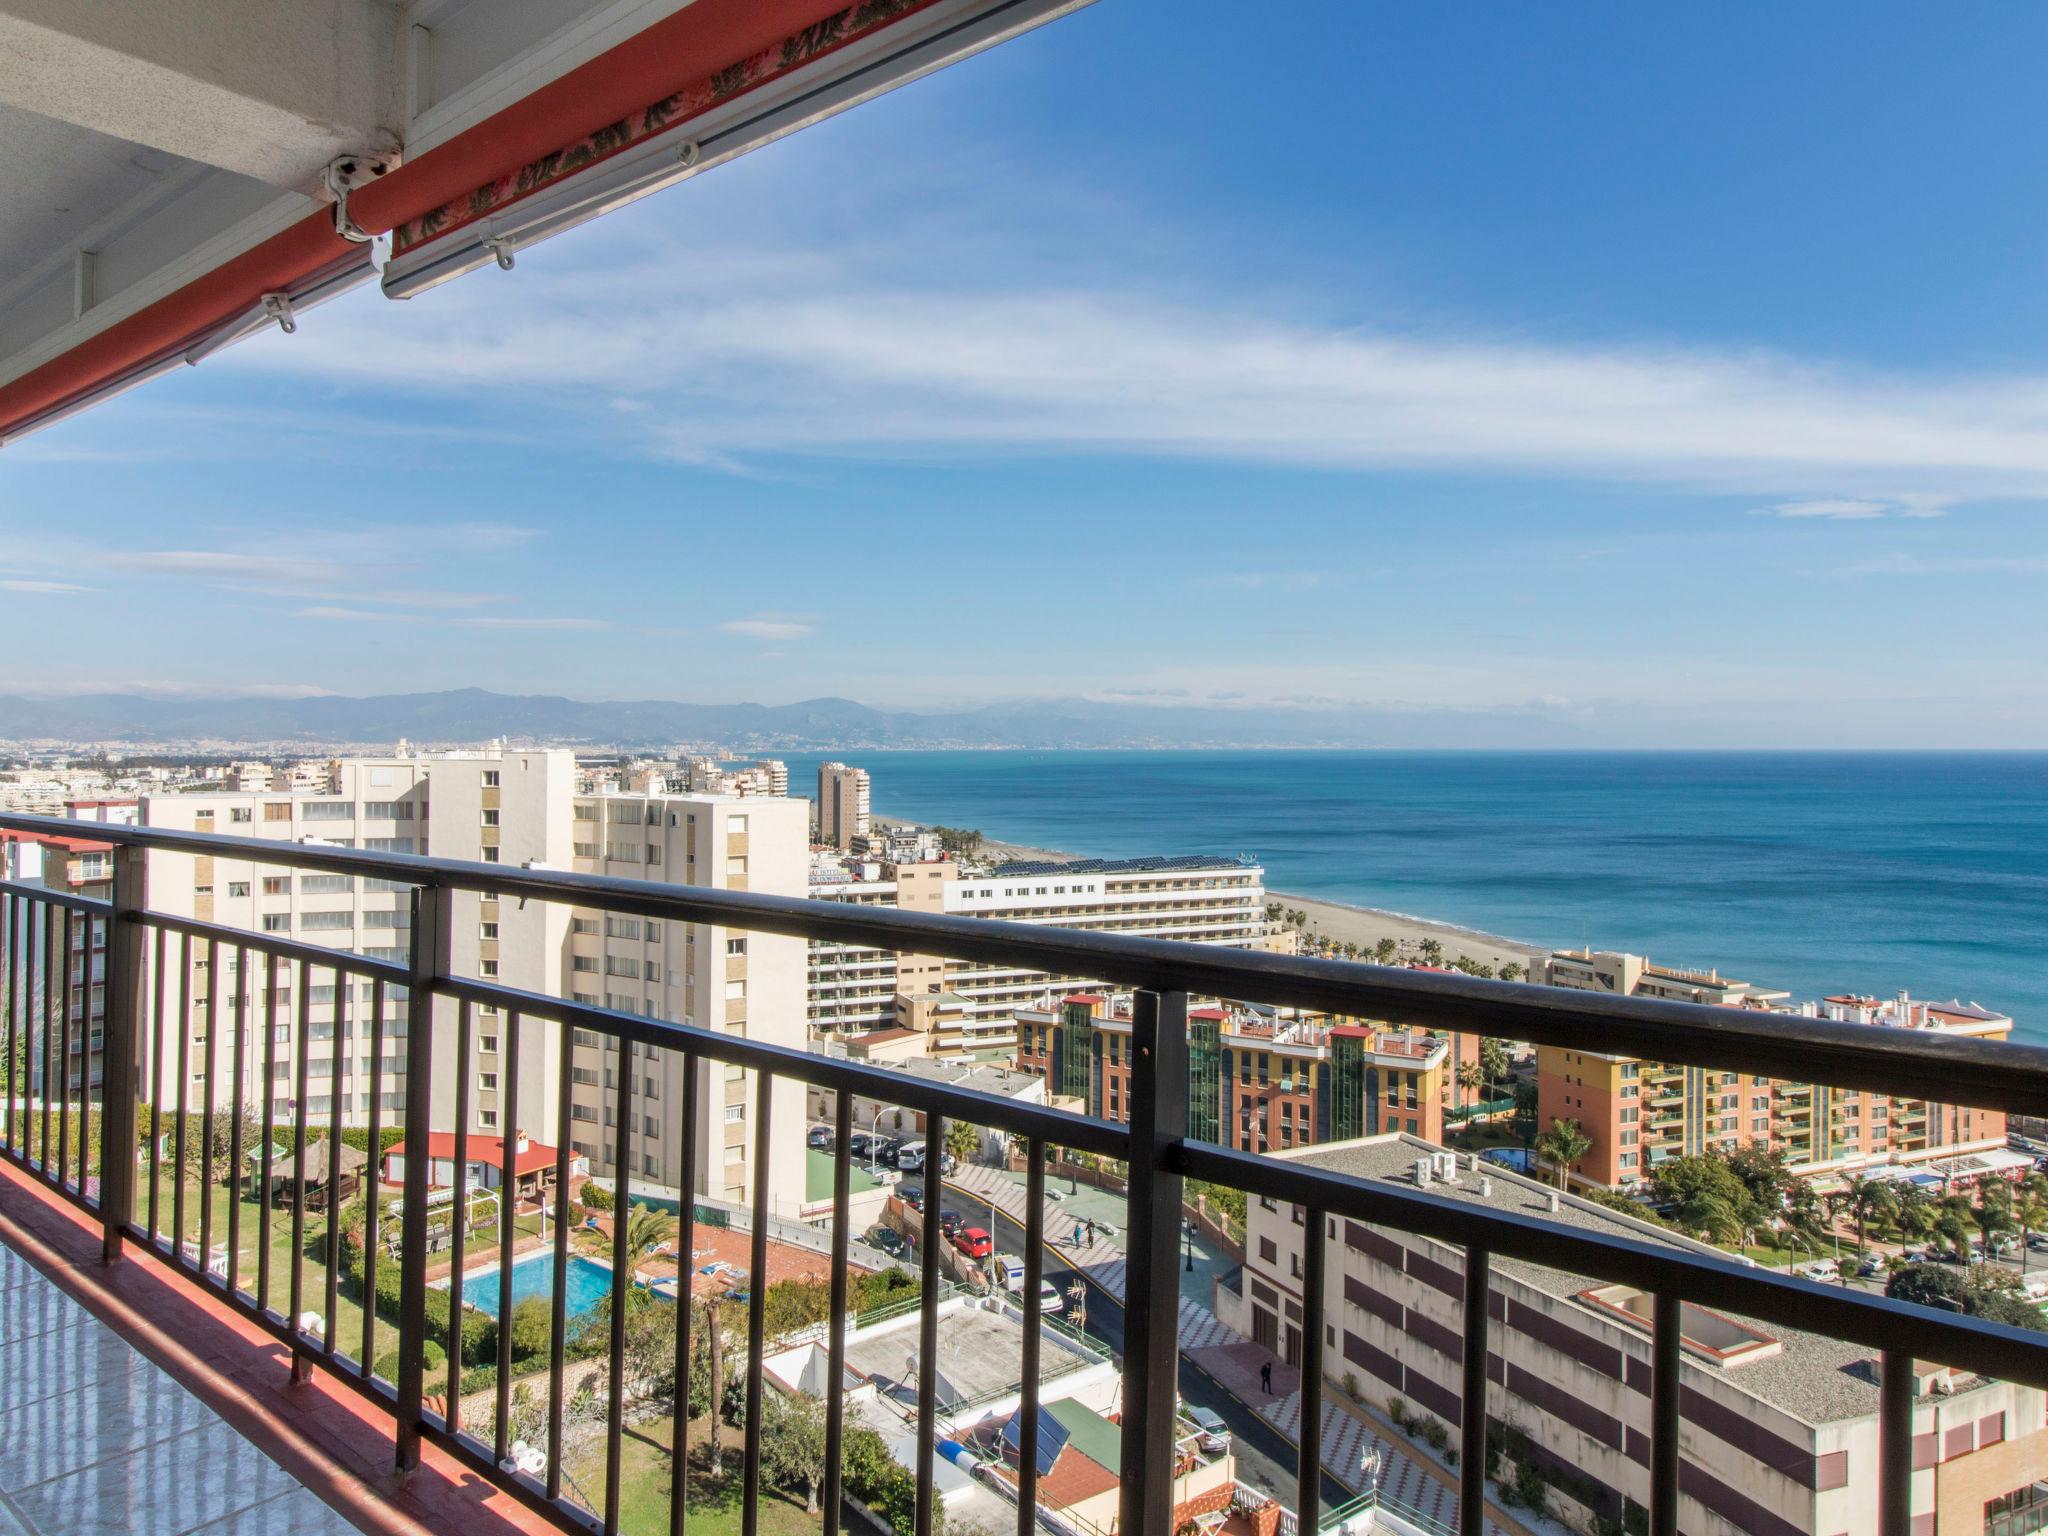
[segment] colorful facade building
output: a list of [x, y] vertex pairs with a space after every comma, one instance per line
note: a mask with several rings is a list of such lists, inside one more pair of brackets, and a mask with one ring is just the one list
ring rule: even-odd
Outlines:
[[[1477, 1037], [1444, 1035], [1368, 1023], [1215, 1004], [1189, 1010], [1190, 1131], [1194, 1137], [1259, 1153], [1396, 1130], [1438, 1140], [1456, 1103], [1455, 1063], [1476, 1056]], [[1017, 1069], [1046, 1078], [1049, 1096], [1102, 1119], [1129, 1120], [1132, 1017], [1130, 998], [1074, 992], [1051, 1007], [1019, 1010]]]

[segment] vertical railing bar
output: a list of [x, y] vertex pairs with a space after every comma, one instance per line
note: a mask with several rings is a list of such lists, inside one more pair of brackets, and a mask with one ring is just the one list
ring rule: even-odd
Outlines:
[[1682, 1301], [1676, 1293], [1660, 1292], [1653, 1298], [1652, 1359], [1651, 1475], [1650, 1536], [1677, 1536], [1678, 1523], [1680, 1448]]
[[467, 1242], [468, 1184], [467, 1166], [472, 1066], [472, 1004], [466, 997], [458, 1002], [454, 1094], [453, 1163], [451, 1172], [453, 1217], [447, 1339], [448, 1390], [445, 1423], [448, 1434], [459, 1434], [461, 1427], [459, 1388], [462, 1371], [462, 1315]]
[[159, 1239], [160, 1217], [161, 1151], [165, 1053], [164, 1030], [164, 1010], [168, 981], [166, 973], [167, 932], [159, 926], [154, 934], [153, 992], [151, 1022], [151, 1089], [150, 1096], [151, 1124], [148, 1160], [150, 1183], [147, 1198], [147, 1232], [152, 1248]]
[[914, 1536], [933, 1536], [935, 1525], [934, 1483], [936, 1454], [937, 1323], [940, 1276], [938, 1243], [943, 1239], [940, 1219], [942, 1184], [936, 1175], [942, 1164], [947, 1128], [945, 1115], [935, 1110], [927, 1113], [925, 1130], [927, 1178], [925, 1182], [922, 1247], [920, 1255], [920, 1325], [918, 1359]]
[[1139, 991], [1133, 1002], [1128, 1228], [1125, 1277], [1125, 1369], [1119, 1528], [1126, 1531], [1149, 1529], [1174, 1503], [1173, 1471], [1177, 1435], [1179, 1266], [1182, 1179], [1178, 1159], [1187, 1132], [1187, 993]]
[[67, 907], [63, 912], [62, 935], [62, 960], [58, 1041], [59, 1063], [58, 1083], [59, 1099], [58, 1109], [57, 1186], [61, 1191], [68, 1184], [71, 1163], [69, 1138], [70, 1120], [70, 1077], [72, 985], [72, 954], [74, 942], [75, 914]]
[[172, 1256], [175, 1264], [183, 1264], [186, 1226], [185, 1178], [189, 1105], [192, 954], [193, 942], [189, 935], [180, 935], [181, 960], [178, 1016], [176, 1119], [174, 1130], [174, 1164]]
[[[342, 1119], [342, 1093], [344, 1048], [353, 1049], [352, 1023], [355, 979], [338, 964], [332, 968], [334, 1001], [330, 1045], [328, 1168], [326, 1188], [326, 1224], [325, 1311], [323, 1315], [323, 1355], [330, 1359], [336, 1354], [338, 1291], [340, 1260], [340, 1213], [339, 1194], [343, 1166]], [[371, 1172], [366, 1158], [366, 1178]]]
[[1896, 1351], [1885, 1351], [1881, 1358], [1879, 1452], [1879, 1536], [1911, 1536], [1912, 1520], [1914, 1360]]
[[[81, 1132], [78, 1181], [80, 1192], [84, 1196], [91, 1166], [88, 1143], [92, 1134], [94, 1099], [93, 1074], [94, 1061], [92, 999], [94, 994], [93, 963], [95, 930], [101, 920], [88, 912], [83, 918], [84, 939], [79, 990], [80, 1000], [80, 1120]], [[104, 1155], [107, 1123], [102, 1092], [99, 1121], [100, 1141], [100, 1203], [104, 1211], [108, 1189], [108, 1170]], [[103, 1005], [101, 1021], [103, 1043], [105, 1037], [106, 1013]], [[100, 992], [104, 998], [107, 991], [104, 967]], [[103, 960], [103, 967], [112, 957], [108, 954]]]
[[[297, 1031], [294, 1043], [293, 1134], [293, 1189], [291, 1227], [291, 1266], [288, 1285], [295, 1373], [301, 1368], [302, 1354], [297, 1342], [302, 1336], [306, 1182], [306, 1160], [308, 1117], [310, 1010], [310, 964], [301, 958], [295, 969]], [[333, 1177], [336, 1149], [329, 1146], [329, 1179]]]
[[246, 1102], [245, 1059], [247, 1052], [246, 1028], [247, 1018], [246, 995], [249, 982], [248, 950], [245, 945], [236, 948], [236, 978], [232, 1004], [234, 1057], [230, 1073], [234, 1106], [230, 1114], [228, 1172], [226, 1291], [231, 1298], [239, 1289], [240, 1182], [244, 1153], [242, 1127]]
[[[681, 1150], [679, 1173], [681, 1205], [677, 1242], [678, 1276], [675, 1371], [676, 1410], [672, 1426], [670, 1536], [684, 1536], [687, 1519], [688, 1414], [689, 1379], [692, 1362], [693, 1262], [697, 1161], [699, 1066], [695, 1052], [682, 1052], [682, 1102], [680, 1114]], [[831, 1417], [838, 1409], [838, 1391], [828, 1398], [828, 1447]], [[828, 1449], [827, 1486], [838, 1474]], [[828, 1504], [825, 1516], [829, 1536], [836, 1506]]]
[[1022, 1396], [1019, 1409], [1018, 1536], [1035, 1536], [1037, 1525], [1038, 1450], [1040, 1407], [1039, 1376], [1040, 1372], [1044, 1244], [1045, 1142], [1036, 1136], [1027, 1142], [1026, 1218], [1024, 1240], [1024, 1326], [1020, 1363]]
[[60, 1002], [58, 1012], [57, 1057], [58, 1063], [57, 1086], [56, 1186], [61, 1190], [65, 1188], [70, 1175], [70, 1076], [72, 983], [72, 954], [75, 916], [69, 908], [62, 911]]
[[212, 1141], [216, 1087], [218, 1004], [221, 971], [218, 939], [208, 939], [208, 974], [206, 1004], [207, 1034], [202, 1059], [204, 1094], [201, 1110], [201, 1191], [198, 1265], [202, 1283], [212, 1284], [211, 1253]]
[[757, 1536], [762, 1462], [761, 1447], [765, 1366], [765, 1298], [767, 1289], [769, 1204], [773, 1075], [764, 1070], [757, 1073], [755, 1120], [753, 1227], [751, 1235], [748, 1317], [748, 1345], [742, 1503], [742, 1536]]
[[16, 1090], [15, 1063], [17, 1040], [16, 998], [20, 965], [19, 918], [20, 901], [10, 892], [5, 894], [4, 920], [0, 920], [0, 931], [5, 934], [7, 967], [4, 993], [0, 993], [0, 1005], [5, 1007], [4, 1050], [0, 1050], [0, 1061], [4, 1061], [5, 1099], [0, 1111], [0, 1146], [13, 1150], [18, 1116], [15, 1106]]
[[385, 981], [379, 976], [371, 982], [371, 1000], [368, 1129], [365, 1177], [366, 1200], [360, 1376], [367, 1381], [374, 1375], [377, 1310], [377, 1273], [381, 1259], [381, 1238], [379, 1213], [382, 1158], [381, 1062], [384, 1041]]
[[277, 1009], [279, 962], [275, 952], [265, 956], [264, 1058], [262, 1096], [260, 1167], [257, 1306], [266, 1313], [270, 1308], [273, 1219], [272, 1183], [274, 1162]]
[[[573, 1122], [573, 1072], [575, 1029], [565, 1022], [560, 1024], [557, 1092], [556, 1219], [553, 1248], [554, 1295], [551, 1300], [548, 1433], [547, 1493], [550, 1500], [560, 1498], [562, 1476], [564, 1371], [566, 1347], [566, 1280], [569, 1252], [569, 1186], [572, 1163], [570, 1128]], [[677, 1423], [687, 1423], [686, 1376], [678, 1375]], [[687, 1335], [686, 1314], [678, 1314], [679, 1333]], [[679, 1457], [672, 1465], [679, 1470], [685, 1465]], [[678, 1496], [682, 1477], [677, 1474]]]
[[840, 1462], [843, 1454], [848, 1272], [850, 1244], [850, 1206], [852, 1090], [842, 1087], [835, 1094], [834, 1134], [833, 1213], [826, 1417], [823, 1536], [839, 1536], [843, 1476]]
[[[396, 1468], [402, 1477], [418, 1468], [425, 1409], [426, 1273], [429, 1262], [429, 1196], [432, 1185], [431, 1139], [435, 1009], [437, 988], [449, 968], [454, 892], [443, 887], [417, 886], [410, 894], [408, 973], [405, 991], [405, 1079], [401, 1101], [401, 1128], [410, 1152], [403, 1173], [398, 1331], [399, 1364], [396, 1381]], [[449, 1346], [460, 1367], [459, 1315], [451, 1305]], [[457, 1226], [467, 1216], [456, 1211]]]
[[18, 1041], [15, 999], [19, 989], [20, 951], [19, 929], [20, 901], [10, 892], [5, 894], [5, 915], [0, 927], [5, 934], [7, 966], [4, 994], [0, 994], [0, 1005], [6, 1009], [4, 1051], [0, 1051], [0, 1061], [4, 1061], [5, 1083], [5, 1105], [0, 1107], [0, 1146], [13, 1150], [17, 1125], [15, 1060]]
[[[1311, 1205], [1304, 1210], [1302, 1354], [1299, 1391], [1300, 1409], [1297, 1478], [1297, 1513], [1302, 1533], [1316, 1533], [1320, 1524], [1322, 1459], [1324, 1310], [1327, 1213]], [[1174, 1212], [1176, 1239], [1184, 1216], [1177, 1205]]]
[[[146, 850], [129, 847], [114, 850], [110, 910], [103, 923], [101, 1046], [99, 1054], [99, 1201], [102, 1230], [102, 1263], [117, 1262], [131, 1233], [139, 1231], [136, 1183], [139, 1163], [139, 1100], [146, 1090], [142, 1068], [149, 1034], [150, 1011], [146, 994], [147, 931], [142, 921], [148, 905]], [[87, 1083], [92, 1077], [90, 988], [87, 994]]]
[[626, 1292], [631, 1280], [628, 1245], [632, 1151], [634, 1066], [631, 1041], [616, 1038], [619, 1057], [616, 1112], [618, 1137], [614, 1150], [615, 1186], [614, 1190], [612, 1278], [606, 1430], [607, 1454], [603, 1517], [605, 1536], [615, 1536], [619, 1529], [621, 1489]]
[[[511, 1149], [515, 1141], [516, 1127], [508, 1123], [506, 1104], [513, 1099], [506, 1085], [518, 1082], [522, 1015], [516, 1010], [506, 1012], [501, 1059], [504, 1069], [499, 1076], [498, 1125], [501, 1142], [501, 1165], [498, 1208], [498, 1266], [499, 1290], [497, 1372], [494, 1417], [494, 1461], [503, 1464], [510, 1452], [512, 1261], [516, 1233], [513, 1195], [517, 1191], [510, 1174]], [[564, 1286], [557, 1282], [556, 1298], [563, 1296]]]
[[1463, 1357], [1462, 1361], [1459, 1528], [1463, 1536], [1485, 1536], [1486, 1516], [1485, 1489], [1490, 1311], [1490, 1254], [1484, 1247], [1474, 1246], [1466, 1248], [1463, 1301]]
[[58, 941], [57, 910], [49, 907], [44, 915], [44, 1006], [40, 1011], [43, 1017], [43, 1070], [40, 1095], [41, 1155], [38, 1173], [47, 1182], [52, 1165], [50, 1085], [56, 1073], [52, 1040], [54, 1021], [52, 1017], [57, 978], [55, 959]]

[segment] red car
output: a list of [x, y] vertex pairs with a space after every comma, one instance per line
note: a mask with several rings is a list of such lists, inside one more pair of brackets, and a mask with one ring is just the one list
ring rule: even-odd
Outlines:
[[980, 1227], [964, 1227], [952, 1238], [957, 1248], [967, 1257], [979, 1259], [989, 1257], [993, 1250], [992, 1238], [988, 1230]]

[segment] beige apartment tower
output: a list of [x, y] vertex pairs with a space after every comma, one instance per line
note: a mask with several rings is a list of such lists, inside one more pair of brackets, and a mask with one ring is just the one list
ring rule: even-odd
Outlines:
[[867, 771], [838, 762], [827, 762], [820, 765], [818, 773], [817, 838], [821, 844], [846, 852], [861, 846], [868, 835], [870, 822], [870, 779]]

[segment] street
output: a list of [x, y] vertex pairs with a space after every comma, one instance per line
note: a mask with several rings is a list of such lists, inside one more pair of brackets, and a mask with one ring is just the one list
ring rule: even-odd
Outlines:
[[[1240, 1480], [1276, 1498], [1289, 1507], [1294, 1506], [1297, 1456], [1295, 1446], [1250, 1408], [1183, 1356], [1180, 1363], [1180, 1391], [1186, 1402], [1214, 1410], [1231, 1429]], [[1110, 1349], [1121, 1360], [1123, 1349], [1123, 1309], [1115, 1299], [1096, 1286], [1089, 1285], [1084, 1332]], [[1021, 1227], [997, 1209], [992, 1230], [999, 1252], [1023, 1255], [1026, 1238]], [[1078, 1274], [1054, 1244], [1045, 1251], [1044, 1276], [1064, 1295]], [[951, 1190], [946, 1202], [975, 1222], [986, 1222], [990, 1208], [965, 1191]], [[1321, 1495], [1326, 1509], [1348, 1500], [1352, 1494], [1325, 1474]]]

